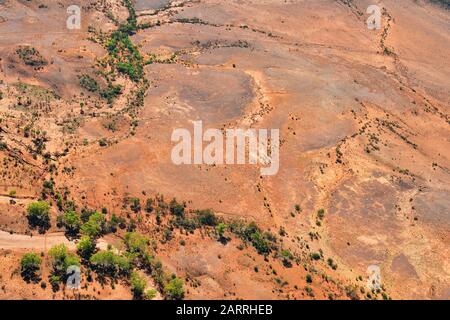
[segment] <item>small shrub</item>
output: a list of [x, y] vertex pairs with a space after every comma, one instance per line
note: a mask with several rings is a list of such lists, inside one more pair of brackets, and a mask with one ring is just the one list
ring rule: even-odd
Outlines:
[[150, 198], [149, 197], [146, 201], [145, 207], [145, 211], [149, 213], [150, 213], [154, 210], [153, 206], [154, 204], [154, 200]]
[[317, 215], [318, 219], [323, 220], [323, 219], [325, 215], [325, 211], [324, 209], [320, 209], [319, 211], [318, 209]]
[[205, 210], [197, 210], [197, 218], [200, 223], [200, 224], [208, 226], [216, 226], [218, 222], [216, 217], [213, 211], [209, 209]]
[[321, 259], [321, 255], [318, 253], [311, 253], [310, 256], [312, 260], [316, 260], [316, 261]]
[[101, 138], [98, 143], [99, 143], [99, 146], [104, 147], [108, 146], [108, 142], [106, 138]]
[[130, 208], [133, 212], [138, 213], [140, 211], [141, 211], [140, 199], [138, 198], [132, 198], [130, 199], [131, 205], [130, 203]]
[[183, 217], [184, 215], [185, 206], [184, 205], [177, 202], [175, 198], [170, 202], [169, 207], [172, 214], [179, 217]]

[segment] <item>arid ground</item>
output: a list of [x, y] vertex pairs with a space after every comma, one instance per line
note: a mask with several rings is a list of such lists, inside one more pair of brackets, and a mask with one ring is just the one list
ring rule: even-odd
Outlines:
[[[25, 0], [3, 0], [0, 5], [0, 299], [132, 299], [129, 275], [101, 281], [99, 272], [89, 261], [81, 260], [82, 286], [78, 291], [50, 285], [54, 266], [47, 250], [62, 242], [76, 255], [80, 234], [70, 238], [58, 218], [70, 209], [78, 213], [97, 210], [109, 221], [120, 219], [119, 228], [104, 229], [94, 238], [98, 250], [128, 256], [123, 240], [127, 231], [141, 234], [148, 240], [148, 253], [160, 262], [162, 277], [155, 276], [155, 264], [131, 263], [135, 273], [146, 279], [147, 288], [156, 288], [154, 299], [173, 298], [165, 285], [175, 276], [183, 281], [183, 299], [450, 299], [450, 12], [447, 1], [407, 0], [125, 0], [81, 0], [81, 29], [67, 29], [66, 22], [70, 14], [66, 11], [73, 1]], [[280, 129], [280, 171], [274, 176], [261, 176], [260, 165], [175, 165], [171, 159], [173, 129], [192, 128], [192, 122], [201, 120], [206, 128]], [[50, 204], [50, 223], [43, 231], [31, 227], [26, 208], [39, 199]], [[32, 251], [42, 258], [37, 281], [25, 281], [21, 275], [21, 258]], [[370, 4], [381, 7], [381, 29], [369, 30], [366, 23]], [[371, 288], [369, 270], [374, 267], [380, 270], [381, 288]], [[201, 222], [200, 212], [211, 212], [214, 222]], [[258, 228], [248, 233], [243, 225]]]

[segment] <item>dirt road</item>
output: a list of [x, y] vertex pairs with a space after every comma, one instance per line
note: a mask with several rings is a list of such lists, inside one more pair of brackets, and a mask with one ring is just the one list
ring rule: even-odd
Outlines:
[[[53, 246], [59, 244], [64, 244], [71, 250], [76, 250], [76, 243], [73, 241], [69, 241], [62, 232], [52, 233], [45, 235], [32, 236], [19, 234], [11, 234], [8, 232], [0, 231], [0, 249], [29, 249], [46, 251]], [[104, 250], [107, 249], [108, 243], [105, 239], [99, 239], [97, 242], [97, 248]]]

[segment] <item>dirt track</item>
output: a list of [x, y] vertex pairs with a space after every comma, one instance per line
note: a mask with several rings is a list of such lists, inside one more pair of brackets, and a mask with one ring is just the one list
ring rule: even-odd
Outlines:
[[[8, 232], [0, 231], [0, 249], [36, 249], [45, 251], [51, 247], [55, 245], [64, 243], [68, 248], [72, 250], [76, 249], [76, 245], [74, 241], [69, 241], [62, 232], [54, 233], [46, 234], [48, 235], [31, 236], [19, 234], [11, 234]], [[97, 244], [98, 249], [107, 249], [107, 243], [105, 239], [100, 239]]]

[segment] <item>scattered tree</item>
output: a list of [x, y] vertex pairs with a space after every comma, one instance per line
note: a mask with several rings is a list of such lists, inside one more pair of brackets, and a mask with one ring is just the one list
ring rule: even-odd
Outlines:
[[144, 295], [144, 291], [147, 284], [146, 280], [136, 272], [132, 272], [130, 281], [131, 287], [133, 294], [136, 299], [142, 299], [143, 295]]
[[30, 203], [27, 209], [28, 216], [28, 220], [31, 227], [35, 228], [39, 228], [42, 232], [50, 228], [50, 217], [49, 213], [50, 207], [48, 203], [44, 201], [39, 201]]
[[130, 271], [131, 267], [129, 262], [127, 258], [116, 254], [109, 250], [107, 251], [100, 251], [91, 256], [90, 262], [99, 275], [103, 277], [107, 276], [112, 278], [116, 278], [122, 275], [128, 275]]
[[151, 300], [155, 298], [157, 293], [158, 292], [154, 289], [150, 289], [145, 292], [144, 297], [147, 300]]
[[71, 266], [80, 266], [80, 261], [79, 257], [72, 253], [68, 252], [68, 249], [65, 244], [54, 245], [49, 251], [48, 254], [50, 258], [53, 269], [53, 275], [57, 276], [61, 279], [65, 279], [67, 270]]
[[40, 269], [40, 267], [42, 260], [37, 254], [33, 253], [28, 253], [24, 254], [21, 260], [21, 274], [24, 280], [28, 282], [32, 281], [35, 282], [39, 281], [39, 277], [38, 272]]
[[68, 234], [69, 234], [73, 236], [77, 235], [79, 233], [82, 222], [80, 216], [74, 211], [71, 210], [66, 212], [58, 218], [59, 222], [64, 226]]
[[82, 234], [90, 237], [94, 239], [98, 237], [104, 232], [105, 228], [106, 220], [103, 214], [102, 214], [98, 212], [95, 212], [89, 216], [88, 221], [81, 226], [80, 230]]
[[96, 248], [95, 241], [88, 236], [83, 236], [80, 240], [77, 245], [77, 250], [79, 255], [83, 258], [87, 260], [89, 260], [92, 255], [95, 252]]
[[174, 277], [167, 283], [164, 289], [165, 294], [168, 299], [175, 300], [179, 300], [183, 298], [184, 297], [184, 293], [183, 282], [180, 278]]

